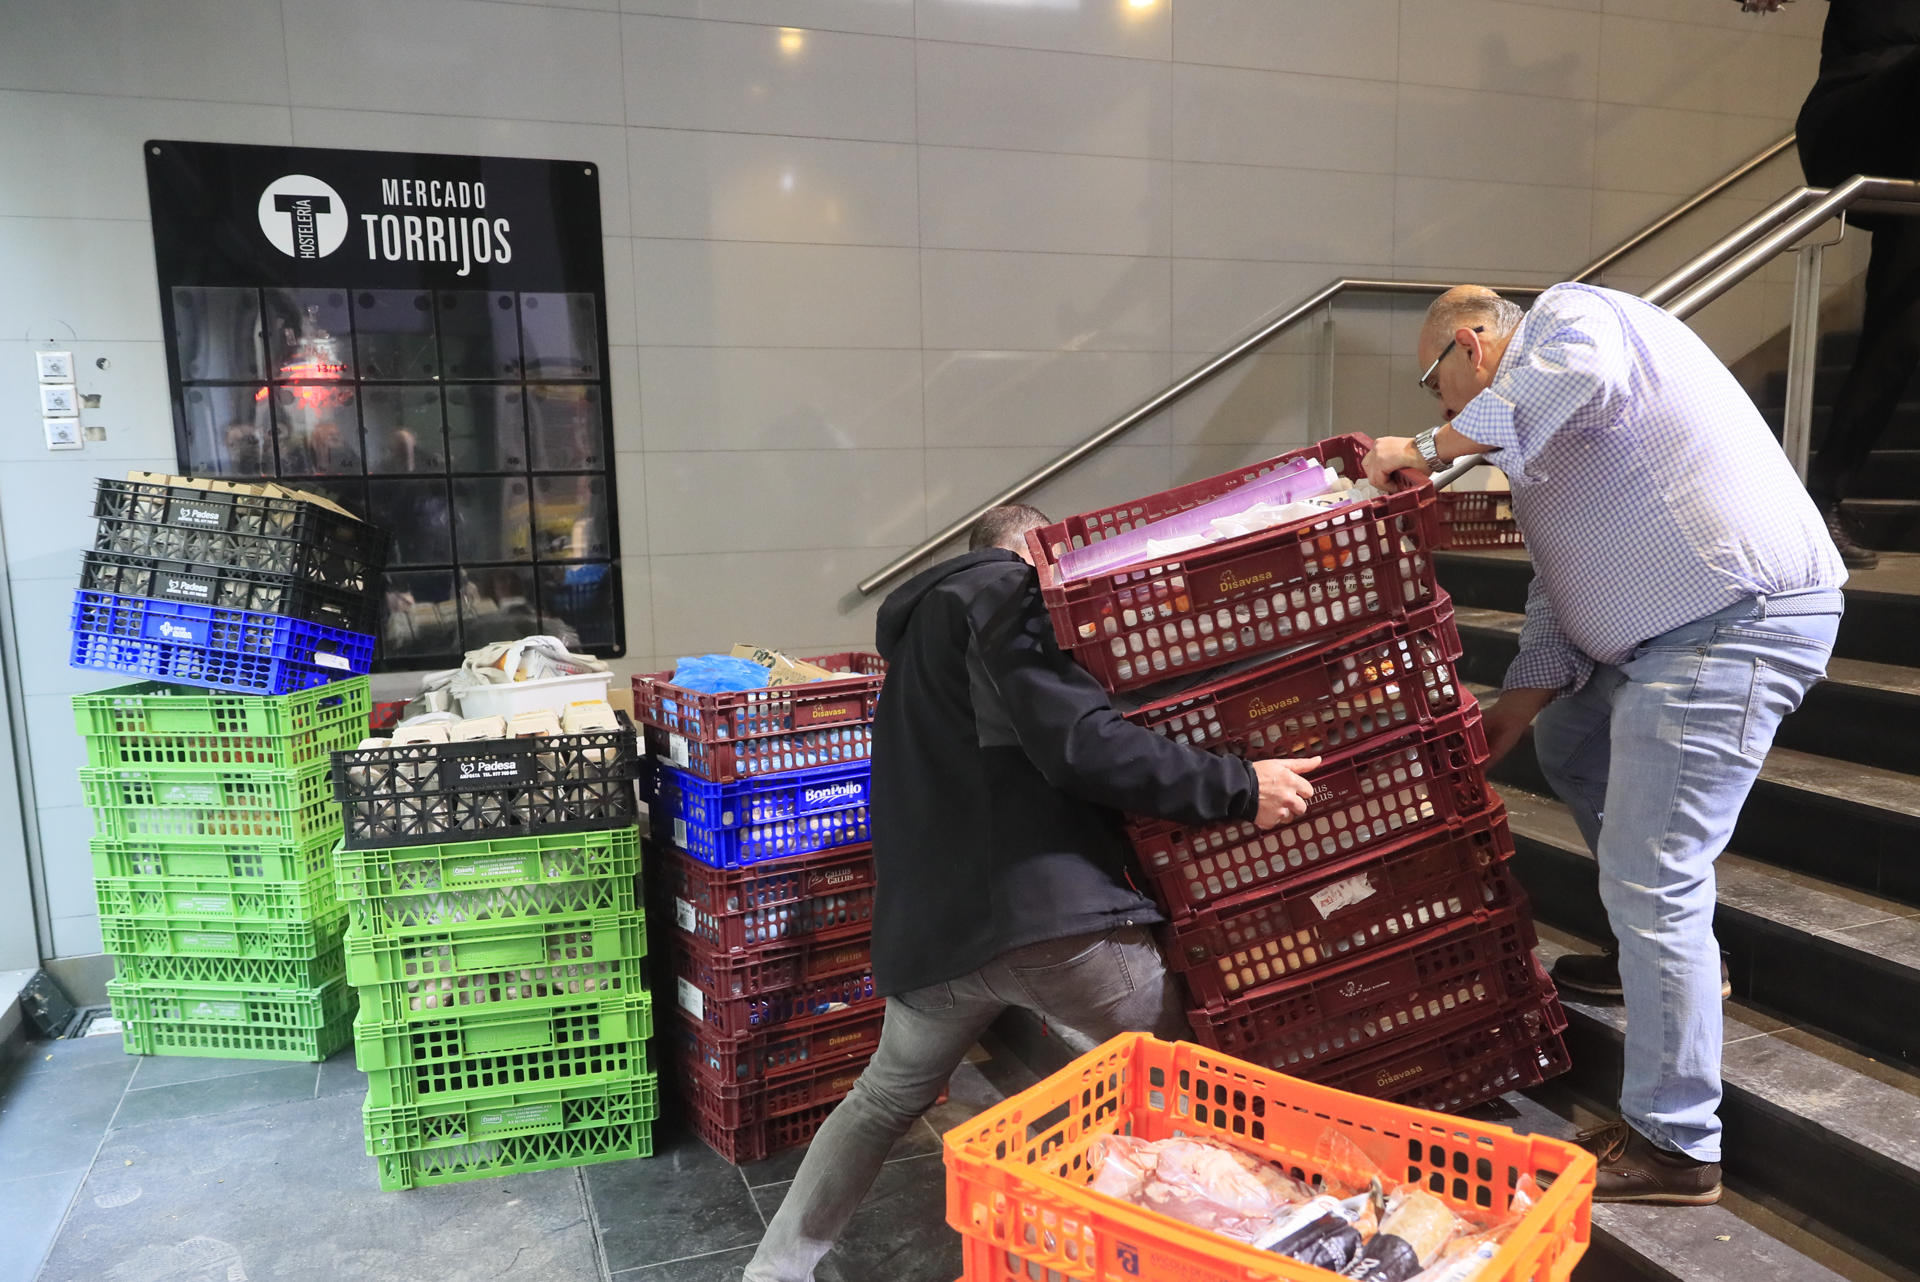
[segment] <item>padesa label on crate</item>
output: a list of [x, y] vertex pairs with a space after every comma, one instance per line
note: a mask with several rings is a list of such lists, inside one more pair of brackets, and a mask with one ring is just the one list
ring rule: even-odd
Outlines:
[[802, 814], [820, 811], [842, 809], [867, 804], [870, 779], [864, 777], [837, 782], [801, 786], [796, 799], [796, 811]]
[[181, 645], [203, 646], [207, 644], [209, 621], [150, 615], [143, 621], [142, 630], [145, 639]]
[[217, 784], [198, 784], [176, 783], [155, 788], [155, 799], [158, 803], [172, 805], [219, 805], [221, 793]]
[[211, 577], [164, 571], [157, 573], [156, 595], [168, 599], [200, 603], [211, 603], [214, 599], [216, 581]]
[[230, 506], [178, 499], [170, 500], [166, 521], [176, 526], [199, 529], [225, 529], [233, 510]]
[[676, 982], [678, 1003], [682, 1009], [700, 1019], [704, 1019], [704, 993], [684, 978], [678, 978]]
[[221, 1021], [242, 1021], [248, 1017], [247, 1004], [240, 1001], [203, 1000], [187, 1004], [182, 1008], [181, 1019], [188, 1021], [216, 1020]]
[[481, 741], [471, 745], [462, 744], [448, 745], [440, 769], [440, 785], [443, 791], [467, 791], [505, 789], [526, 786], [534, 782], [535, 758], [532, 752], [501, 752], [495, 743]]
[[502, 1131], [524, 1129], [530, 1127], [550, 1127], [559, 1125], [562, 1119], [562, 1105], [557, 1101], [548, 1103], [528, 1105], [511, 1108], [483, 1110], [474, 1115], [474, 1132], [479, 1135]]

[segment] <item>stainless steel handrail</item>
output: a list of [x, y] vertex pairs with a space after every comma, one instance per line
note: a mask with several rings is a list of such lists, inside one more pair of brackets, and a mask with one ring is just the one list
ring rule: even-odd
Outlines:
[[[867, 595], [911, 566], [923, 556], [970, 528], [988, 509], [1017, 500], [1156, 413], [1347, 292], [1392, 295], [1436, 295], [1458, 283], [1344, 277], [1331, 282], [1164, 389], [1027, 476], [1004, 489], [858, 583], [858, 594]], [[1575, 281], [1589, 280], [1793, 145], [1796, 137], [1790, 133], [1745, 161], [1707, 187], [1619, 243], [1569, 279]], [[1502, 294], [1533, 297], [1549, 286], [1500, 286]], [[1470, 463], [1442, 474], [1450, 481], [1480, 461], [1477, 457]]]

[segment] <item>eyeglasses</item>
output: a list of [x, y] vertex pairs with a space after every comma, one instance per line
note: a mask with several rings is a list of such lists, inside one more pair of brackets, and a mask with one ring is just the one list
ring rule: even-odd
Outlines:
[[[1420, 386], [1427, 390], [1436, 398], [1442, 396], [1439, 387], [1432, 381], [1439, 365], [1444, 359], [1457, 345], [1457, 338], [1450, 341], [1430, 365], [1420, 379]], [[1486, 328], [1482, 325], [1472, 327], [1473, 333], [1483, 333]]]

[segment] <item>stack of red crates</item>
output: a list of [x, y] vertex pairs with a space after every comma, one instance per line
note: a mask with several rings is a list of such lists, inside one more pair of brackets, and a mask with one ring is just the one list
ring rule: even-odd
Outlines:
[[874, 996], [869, 955], [875, 868], [865, 820], [872, 716], [885, 669], [877, 655], [855, 653], [813, 657], [807, 662], [856, 675], [804, 684], [708, 695], [675, 687], [668, 674], [634, 677], [635, 709], [655, 771], [649, 794], [657, 899], [674, 926], [669, 955], [677, 1008], [662, 1026], [696, 1133], [731, 1163], [749, 1163], [806, 1142], [853, 1084], [878, 1044], [885, 1003]]
[[1162, 938], [1168, 961], [1184, 978], [1195, 1036], [1202, 1044], [1309, 1080], [1420, 1107], [1457, 1111], [1566, 1071], [1565, 1016], [1537, 959], [1530, 905], [1507, 868], [1513, 848], [1504, 808], [1488, 786], [1481, 712], [1455, 671], [1461, 648], [1450, 601], [1435, 584], [1432, 552], [1441, 539], [1435, 491], [1429, 485], [1181, 554], [1175, 560], [1066, 581], [1057, 568], [1063, 554], [1222, 496], [1302, 456], [1357, 478], [1368, 441], [1352, 435], [1125, 505], [1068, 519], [1028, 535], [1058, 639], [1108, 690], [1130, 693], [1131, 721], [1186, 744], [1254, 759], [1322, 757], [1308, 813], [1267, 832], [1246, 821], [1196, 827], [1132, 818], [1127, 830], [1169, 921]]

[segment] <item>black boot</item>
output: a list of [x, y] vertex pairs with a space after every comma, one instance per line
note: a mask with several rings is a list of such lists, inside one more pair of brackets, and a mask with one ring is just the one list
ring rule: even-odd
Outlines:
[[1876, 568], [1880, 560], [1876, 552], [1859, 544], [1854, 537], [1850, 524], [1838, 502], [1822, 503], [1820, 508], [1827, 530], [1847, 568], [1863, 570]]
[[[1563, 954], [1551, 967], [1550, 976], [1557, 987], [1584, 995], [1619, 999], [1622, 995], [1617, 949], [1610, 947], [1601, 954]], [[1731, 996], [1730, 976], [1723, 958], [1720, 962], [1721, 996], [1724, 1000]]]

